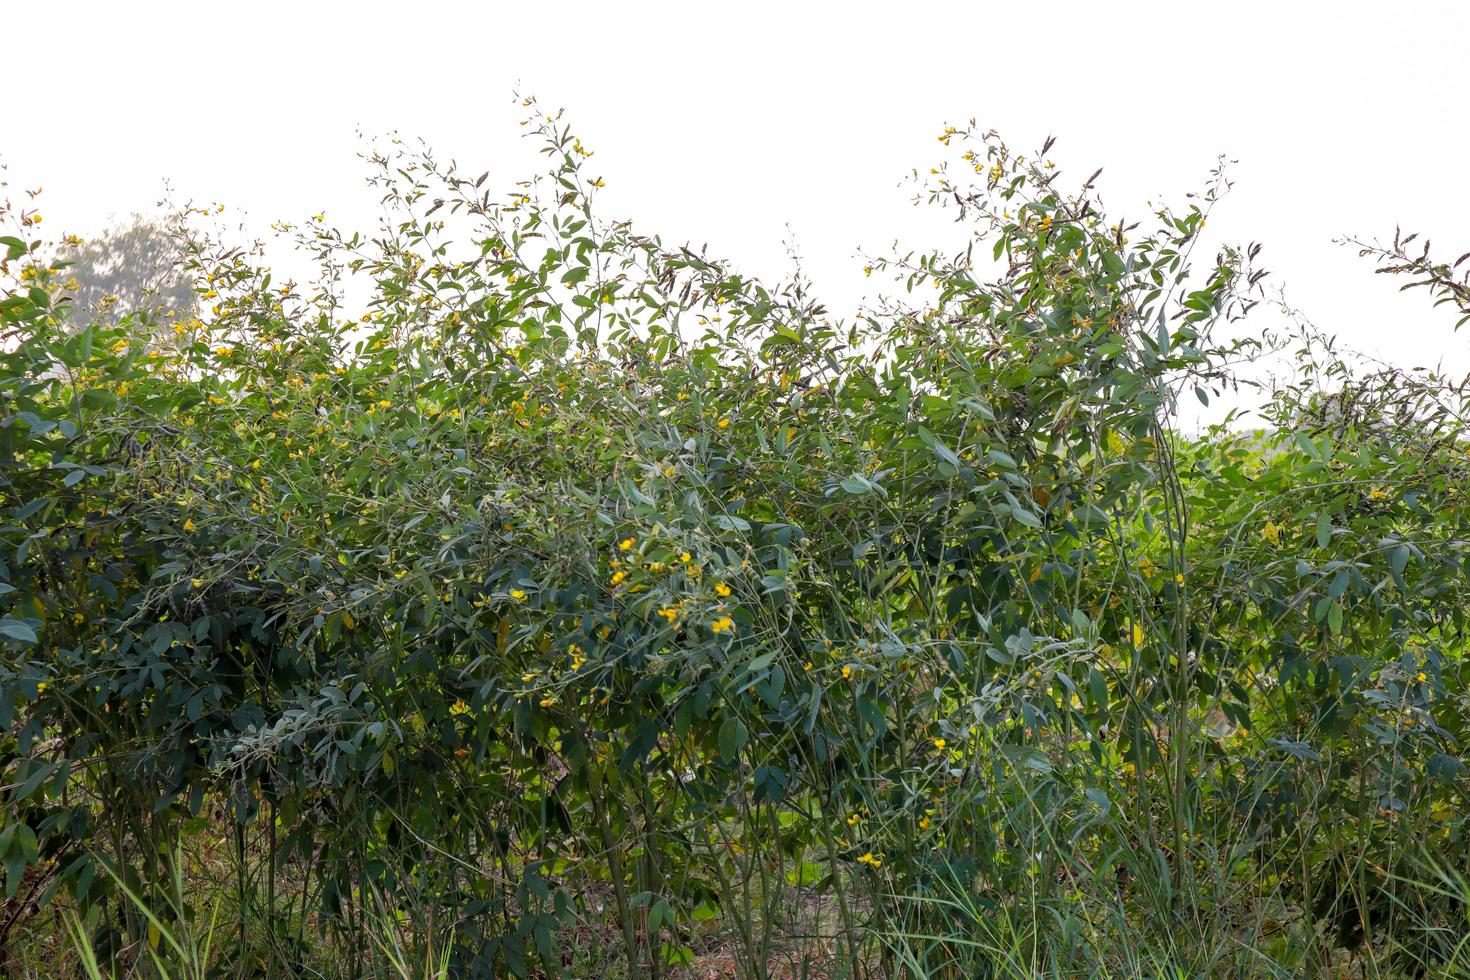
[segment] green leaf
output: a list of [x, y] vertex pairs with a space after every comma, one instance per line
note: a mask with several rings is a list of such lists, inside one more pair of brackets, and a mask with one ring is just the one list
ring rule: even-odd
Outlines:
[[955, 453], [942, 442], [936, 441], [931, 448], [936, 457], [942, 464], [946, 464], [958, 470], [962, 465], [961, 461], [957, 454]]
[[649, 933], [656, 933], [666, 923], [671, 926], [675, 923], [673, 913], [667, 900], [661, 899], [657, 902], [649, 910], [647, 928]]
[[1025, 507], [1018, 502], [1014, 502], [1010, 508], [1012, 515], [1018, 522], [1027, 527], [1032, 528], [1038, 528], [1042, 525], [1039, 517], [1028, 508]]
[[1411, 554], [1407, 545], [1400, 543], [1390, 550], [1390, 568], [1394, 578], [1401, 588], [1405, 587], [1402, 577]]
[[728, 761], [735, 761], [748, 740], [748, 731], [744, 723], [737, 717], [728, 717], [722, 724], [717, 735], [717, 744], [720, 755]]
[[38, 638], [33, 628], [25, 622], [11, 617], [0, 618], [0, 635], [13, 640], [33, 644], [37, 642]]
[[660, 948], [666, 965], [673, 967], [691, 967], [694, 962], [694, 952], [690, 946], [678, 944], [664, 943]]

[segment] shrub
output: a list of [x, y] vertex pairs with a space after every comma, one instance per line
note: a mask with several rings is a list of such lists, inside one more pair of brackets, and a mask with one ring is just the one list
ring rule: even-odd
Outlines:
[[586, 147], [528, 101], [548, 167], [502, 199], [429, 153], [395, 144], [371, 155], [372, 181], [394, 217], [372, 238], [313, 221], [286, 229], [321, 269], [311, 283], [278, 282], [252, 252], [210, 239], [196, 213], [185, 259], [200, 305], [66, 330], [65, 267], [23, 236], [8, 238], [0, 471], [6, 486], [0, 710], [7, 764], [6, 895], [74, 900], [102, 953], [156, 937], [138, 904], [188, 920], [168, 856], [222, 839], [235, 938], [222, 954], [235, 969], [300, 970], [318, 931], [358, 974], [374, 955], [362, 934], [385, 919], [463, 976], [562, 972], [568, 936], [611, 922], [631, 975], [689, 966], [712, 935], [729, 936], [741, 975], [767, 976], [776, 958], [813, 956], [804, 932], [830, 942], [848, 975], [1028, 975], [1173, 969], [1267, 973], [1324, 966], [1341, 946], [1400, 966], [1443, 967], [1455, 955], [1465, 895], [1427, 882], [1435, 867], [1465, 867], [1464, 395], [1436, 376], [1355, 373], [1329, 349], [1307, 343], [1295, 379], [1275, 392], [1264, 429], [1180, 432], [1178, 399], [1220, 397], [1266, 340], [1225, 337], [1263, 296], [1255, 246], [1194, 262], [1201, 229], [1228, 184], [1219, 171], [1184, 210], [1159, 209], [1146, 229], [1110, 223], [1094, 188], [970, 129], [949, 129], [927, 195], [974, 230], [967, 250], [872, 260], [906, 290], [845, 322], [831, 317], [800, 278], [769, 287], [708, 256], [597, 218]]

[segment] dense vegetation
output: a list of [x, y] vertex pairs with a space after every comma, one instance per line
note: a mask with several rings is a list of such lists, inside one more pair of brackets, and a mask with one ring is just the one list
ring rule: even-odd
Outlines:
[[[974, 232], [966, 250], [873, 258], [869, 274], [904, 287], [852, 319], [830, 316], [799, 277], [773, 286], [594, 214], [587, 148], [528, 101], [548, 167], [505, 195], [397, 142], [370, 160], [390, 221], [372, 238], [313, 221], [286, 230], [320, 265], [315, 282], [278, 282], [253, 251], [208, 236], [200, 209], [178, 233], [195, 300], [73, 316], [66, 249], [43, 244], [37, 211], [7, 204], [0, 357], [0, 693], [7, 970], [185, 975], [681, 976], [724, 966], [744, 977], [1435, 975], [1470, 968], [1466, 617], [1470, 452], [1465, 389], [1433, 375], [1356, 367], [1306, 330], [1268, 338], [1240, 318], [1268, 297], [1254, 247], [1193, 254], [1225, 176], [1142, 227], [1113, 225], [1092, 187], [971, 128], [947, 130], [922, 194]], [[1260, 420], [1181, 432], [1179, 399], [1236, 398], [1241, 366], [1275, 348], [1293, 370], [1263, 393]], [[1470, 287], [1408, 239], [1363, 251], [1470, 317]]]

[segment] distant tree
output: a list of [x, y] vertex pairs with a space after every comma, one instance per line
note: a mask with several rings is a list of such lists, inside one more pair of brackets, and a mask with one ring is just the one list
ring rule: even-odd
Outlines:
[[116, 224], [94, 239], [74, 243], [65, 259], [70, 262], [68, 292], [72, 298], [71, 320], [75, 323], [88, 322], [95, 318], [114, 319], [135, 311], [150, 313], [171, 310], [177, 315], [194, 307], [194, 297], [188, 280], [181, 274], [177, 227], [173, 221], [152, 219], [134, 213], [126, 222]]

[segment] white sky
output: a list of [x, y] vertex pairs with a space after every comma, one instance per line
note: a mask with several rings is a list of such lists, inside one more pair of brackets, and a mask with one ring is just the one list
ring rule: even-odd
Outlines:
[[534, 166], [511, 93], [515, 87], [565, 109], [605, 179], [603, 217], [627, 217], [667, 240], [705, 242], [750, 274], [783, 275], [788, 225], [820, 294], [841, 314], [879, 284], [863, 278], [857, 248], [922, 247], [952, 240], [943, 221], [913, 208], [901, 178], [940, 159], [939, 130], [972, 117], [1027, 152], [1052, 133], [1060, 139], [1051, 155], [1075, 180], [1105, 166], [1100, 185], [1113, 213], [1144, 218], [1146, 198], [1176, 200], [1199, 186], [1221, 152], [1235, 159], [1236, 188], [1210, 225], [1223, 239], [1264, 241], [1263, 261], [1292, 302], [1349, 345], [1406, 366], [1436, 363], [1470, 371], [1470, 358], [1447, 310], [1431, 311], [1419, 293], [1402, 294], [1334, 236], [1391, 236], [1396, 223], [1429, 234], [1448, 258], [1470, 249], [1470, 3], [1124, 2], [615, 4], [557, 3], [46, 3], [0, 0], [6, 79], [19, 80], [0, 125], [0, 159], [10, 165], [11, 191], [41, 185], [48, 231], [95, 232], [110, 215], [151, 209], [168, 177], [181, 198], [225, 202], [254, 229], [326, 210], [332, 223], [374, 228], [375, 198], [363, 185], [357, 133], [415, 135], [506, 189]]

